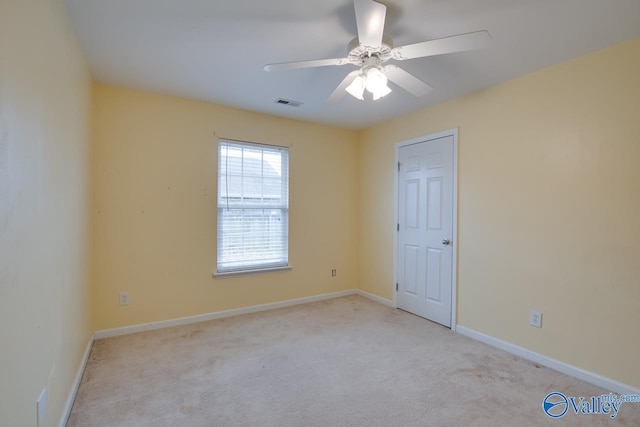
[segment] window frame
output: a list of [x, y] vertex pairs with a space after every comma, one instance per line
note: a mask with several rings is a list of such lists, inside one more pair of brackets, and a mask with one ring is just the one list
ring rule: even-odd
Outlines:
[[[290, 196], [290, 152], [289, 147], [277, 145], [237, 140], [226, 138], [218, 138], [217, 145], [217, 172], [216, 223], [217, 236], [216, 243], [216, 266], [212, 276], [222, 278], [230, 276], [259, 274], [270, 272], [292, 270], [289, 255], [289, 219], [290, 208], [289, 204]], [[261, 208], [254, 205], [241, 203], [231, 208], [227, 205], [226, 209], [264, 209], [280, 210], [282, 214], [287, 216], [281, 234], [284, 244], [284, 263], [250, 263], [236, 267], [221, 267], [222, 251], [222, 211], [221, 203], [223, 198], [221, 193], [222, 169], [222, 149], [224, 145], [237, 147], [263, 149], [267, 151], [279, 151], [283, 153], [282, 158], [281, 174], [286, 172], [286, 177], [281, 179], [284, 191], [286, 187], [286, 203], [278, 207], [271, 207], [266, 204]], [[229, 170], [226, 165], [225, 170], [227, 182], [229, 178]], [[262, 184], [265, 177], [263, 171], [261, 176]], [[245, 171], [240, 174], [245, 178]], [[228, 201], [230, 195], [226, 193]], [[243, 246], [243, 250], [248, 249]]]

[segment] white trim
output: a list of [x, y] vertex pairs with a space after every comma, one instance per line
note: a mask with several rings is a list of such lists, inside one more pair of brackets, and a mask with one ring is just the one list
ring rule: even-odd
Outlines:
[[373, 301], [381, 304], [391, 308], [396, 308], [396, 307], [393, 300], [387, 299], [371, 293], [360, 289], [356, 289], [355, 294], [369, 299]]
[[640, 389], [603, 376], [568, 364], [505, 341], [487, 335], [464, 326], [457, 325], [457, 333], [484, 343], [536, 363], [600, 387], [612, 392], [620, 394], [640, 394]]
[[95, 339], [112, 337], [146, 331], [184, 325], [229, 317], [281, 308], [302, 304], [330, 299], [356, 294], [357, 293], [355, 289], [348, 290], [312, 296], [269, 303], [233, 309], [202, 314], [153, 322], [110, 329], [96, 331], [94, 334]]
[[452, 277], [452, 289], [451, 312], [451, 330], [455, 332], [457, 325], [457, 270], [458, 248], [457, 242], [458, 218], [458, 129], [456, 128], [451, 130], [454, 142], [453, 181], [453, 220], [452, 231], [453, 253], [451, 277]]
[[396, 143], [394, 150], [394, 207], [393, 240], [393, 266], [394, 264], [393, 272], [392, 295], [393, 307], [398, 308], [397, 301], [398, 271], [398, 248], [399, 242], [398, 240], [399, 208], [399, 155], [400, 143]]
[[399, 221], [398, 213], [399, 195], [399, 172], [397, 166], [399, 159], [399, 149], [406, 146], [450, 136], [453, 136], [453, 202], [452, 235], [452, 267], [451, 278], [452, 284], [450, 329], [455, 332], [457, 325], [457, 266], [458, 250], [457, 239], [458, 217], [458, 128], [448, 130], [399, 142], [395, 144], [394, 202], [394, 243], [393, 254], [394, 260], [393, 285], [393, 307], [397, 308], [397, 292], [395, 287], [397, 282], [398, 266], [398, 238], [397, 225]]
[[94, 334], [92, 334], [87, 344], [82, 358], [69, 394], [62, 413], [59, 423], [59, 427], [65, 427], [67, 423], [83, 376], [94, 341]]
[[237, 276], [254, 275], [272, 272], [289, 271], [293, 269], [292, 265], [283, 266], [264, 268], [250, 269], [221, 272], [213, 271], [213, 277], [219, 279]]
[[240, 145], [250, 145], [260, 147], [262, 147], [288, 150], [290, 147], [290, 145], [287, 146], [254, 142], [222, 137], [218, 135], [217, 139], [219, 144], [221, 140], [222, 141], [233, 144]]

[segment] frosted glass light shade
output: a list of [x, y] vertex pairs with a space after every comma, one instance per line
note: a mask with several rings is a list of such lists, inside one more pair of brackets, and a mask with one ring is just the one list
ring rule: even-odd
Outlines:
[[381, 92], [383, 87], [387, 87], [387, 79], [385, 75], [379, 69], [375, 68], [370, 68], [366, 73], [366, 89], [372, 94]]
[[373, 95], [373, 101], [377, 100], [389, 94], [391, 91], [387, 84], [387, 78], [381, 70], [377, 68], [369, 68], [362, 74], [356, 77], [346, 89], [347, 92], [358, 100], [364, 100], [364, 93], [365, 89]]
[[361, 76], [357, 76], [353, 81], [346, 89], [347, 92], [357, 99], [364, 100], [363, 96], [365, 88], [365, 79]]
[[391, 89], [387, 86], [386, 85], [382, 87], [378, 90], [379, 91], [373, 93], [373, 99], [374, 101], [379, 99], [391, 93]]

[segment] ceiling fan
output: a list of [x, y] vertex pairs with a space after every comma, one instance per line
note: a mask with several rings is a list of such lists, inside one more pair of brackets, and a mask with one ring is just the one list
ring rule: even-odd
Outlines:
[[329, 66], [337, 66], [349, 64], [356, 65], [359, 69], [349, 73], [328, 98], [329, 102], [337, 101], [344, 95], [345, 91], [360, 100], [364, 100], [365, 89], [372, 94], [374, 100], [380, 99], [392, 91], [387, 84], [389, 80], [415, 96], [424, 96], [433, 89], [416, 77], [395, 65], [382, 65], [391, 60], [400, 61], [417, 58], [470, 50], [486, 47], [492, 38], [487, 31], [479, 31], [411, 44], [394, 48], [392, 40], [383, 34], [387, 6], [372, 0], [354, 0], [358, 36], [349, 43], [347, 57], [341, 58], [301, 61], [270, 64], [264, 66], [264, 71], [276, 71], [303, 68]]

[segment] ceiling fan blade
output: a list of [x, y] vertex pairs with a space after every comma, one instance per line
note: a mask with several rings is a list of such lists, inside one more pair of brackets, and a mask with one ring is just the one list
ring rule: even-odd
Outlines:
[[372, 0], [354, 0], [354, 4], [358, 34], [359, 43], [368, 47], [376, 48], [380, 47], [382, 43], [385, 19], [386, 11], [386, 6]]
[[289, 62], [270, 64], [265, 65], [263, 68], [266, 71], [277, 71], [293, 69], [316, 67], [331, 66], [336, 66], [343, 65], [351, 63], [348, 58], [336, 58], [332, 59], [314, 60], [303, 61]]
[[416, 96], [423, 96], [429, 93], [433, 88], [411, 74], [400, 68], [394, 65], [386, 65], [383, 70], [388, 79], [403, 89]]
[[347, 75], [343, 80], [332, 93], [327, 100], [327, 103], [331, 103], [336, 102], [342, 98], [346, 93], [346, 89], [351, 83], [361, 72], [361, 70], [355, 70]]
[[479, 31], [475, 32], [438, 39], [397, 47], [391, 50], [392, 59], [403, 60], [437, 55], [483, 48], [488, 46], [492, 39], [490, 35], [487, 31]]

